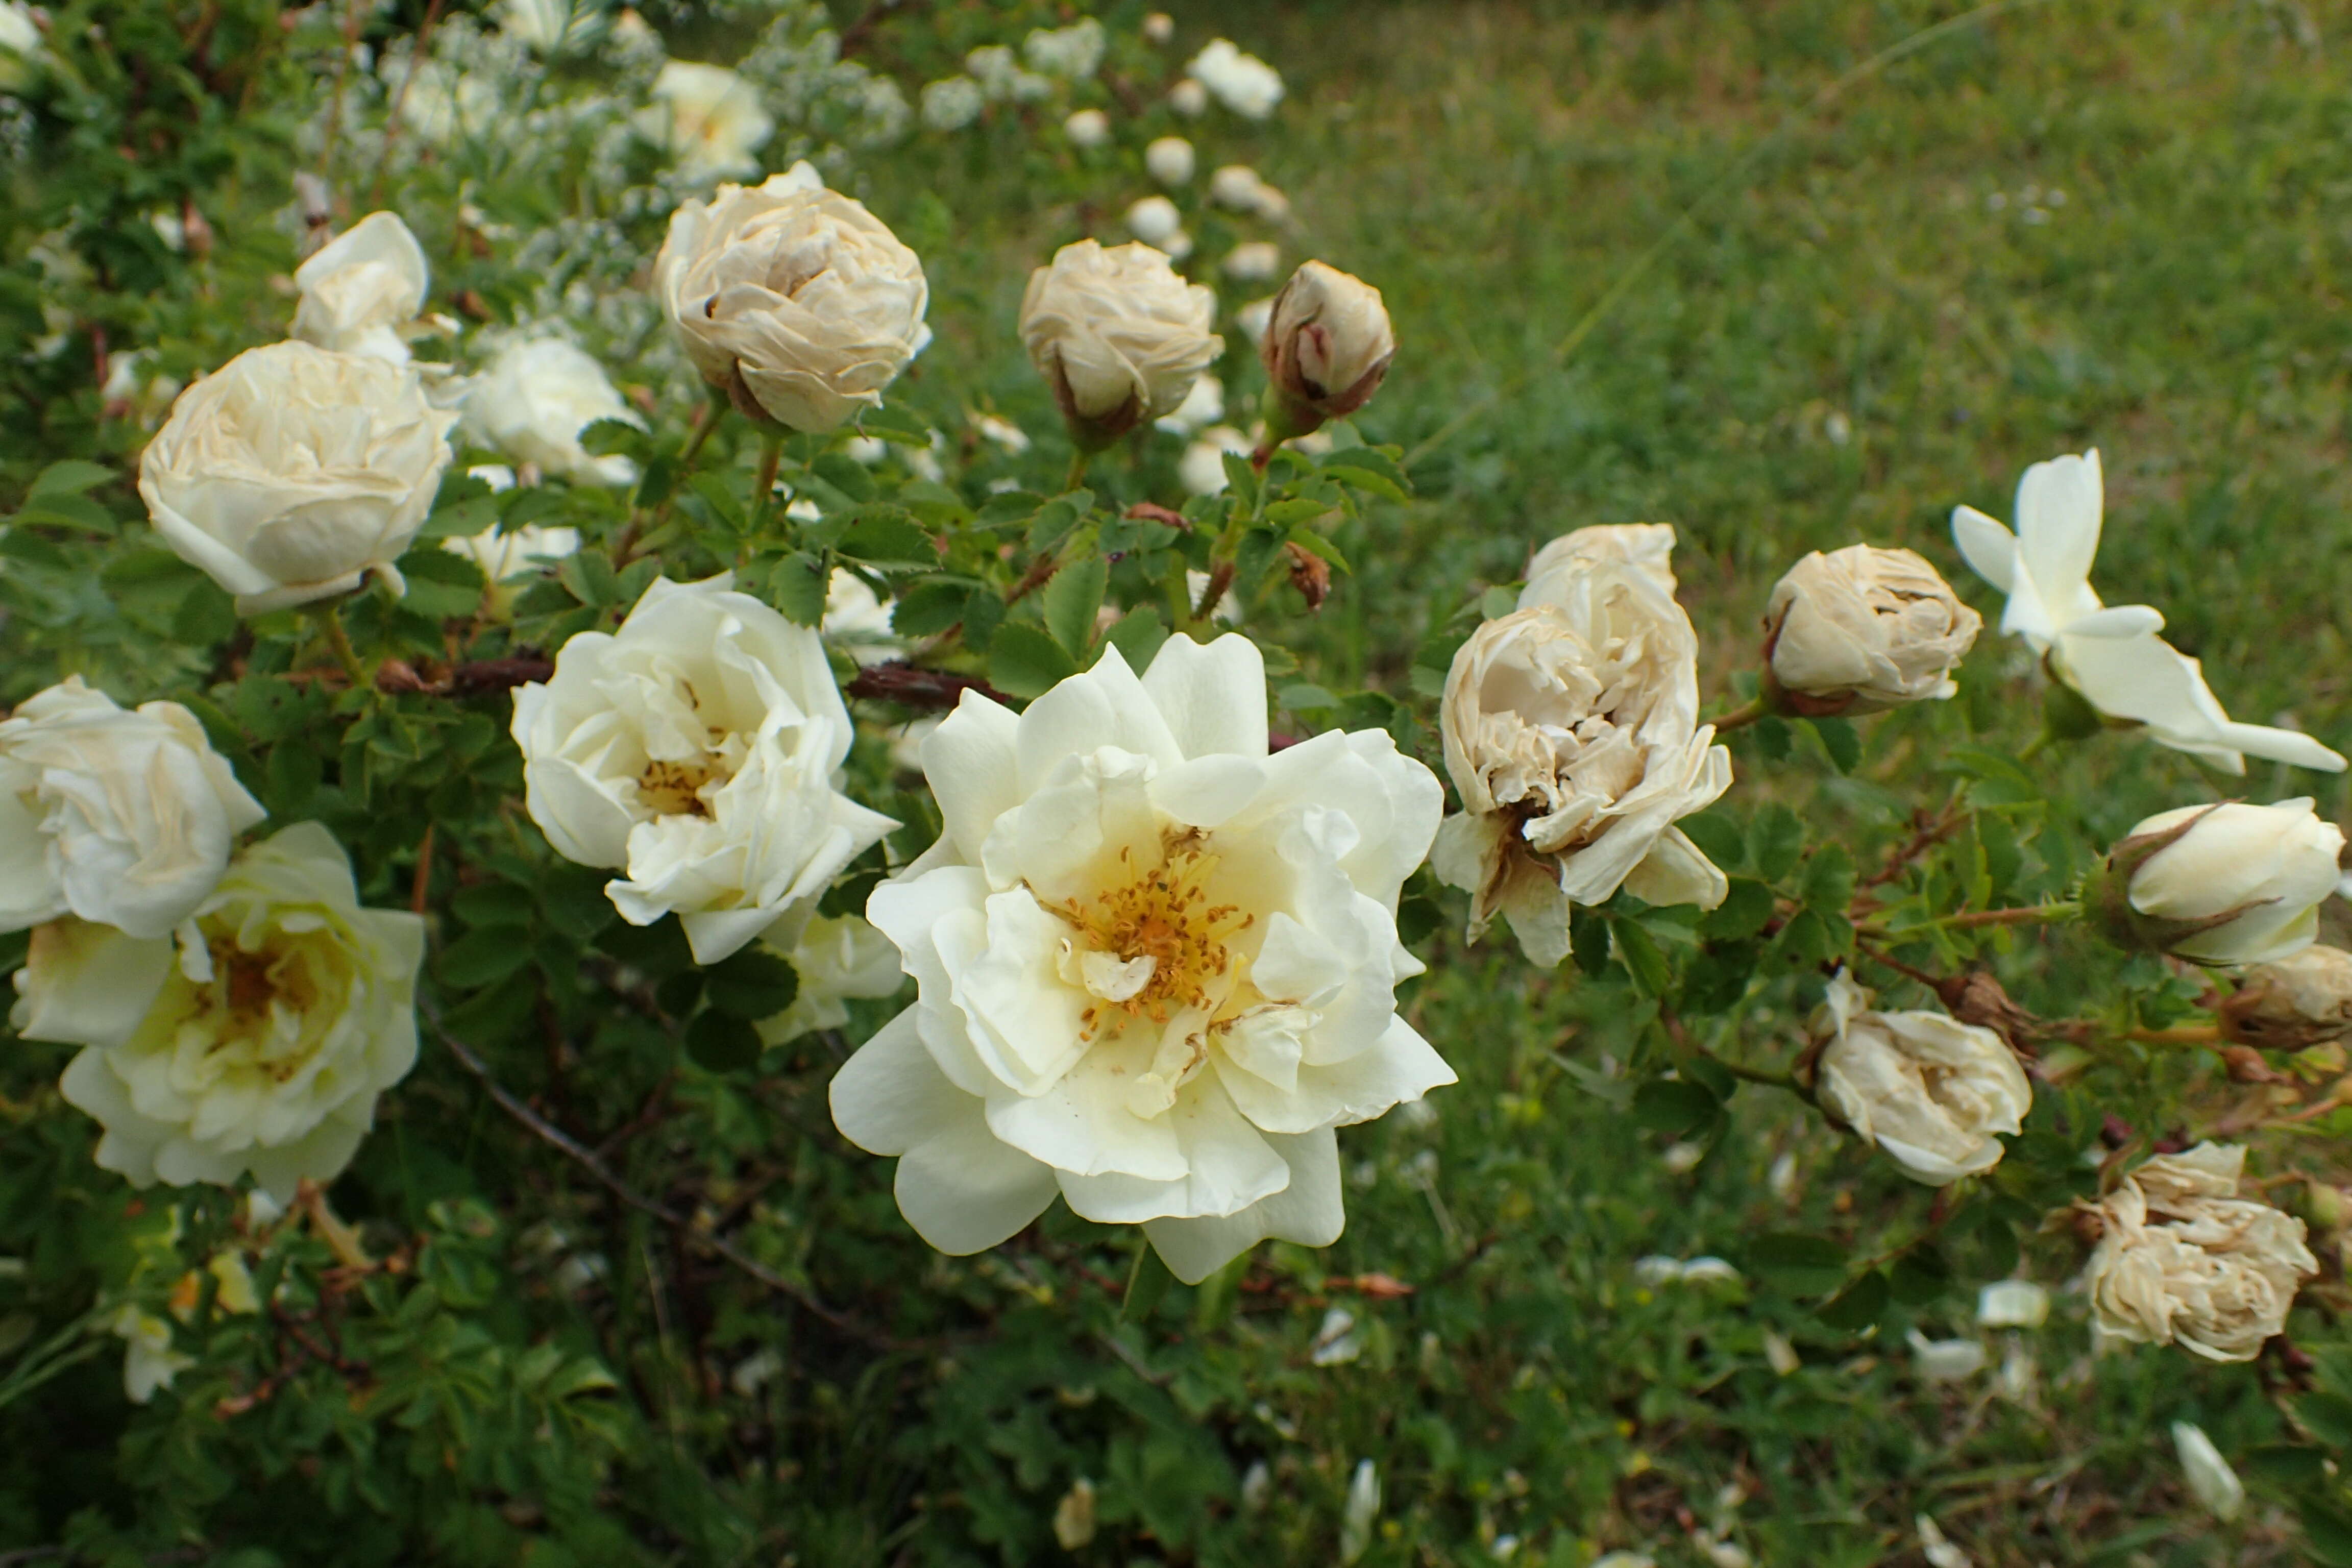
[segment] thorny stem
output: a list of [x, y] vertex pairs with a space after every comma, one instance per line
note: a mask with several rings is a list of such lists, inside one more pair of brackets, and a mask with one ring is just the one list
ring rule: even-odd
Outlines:
[[2124, 1037], [2132, 1041], [2149, 1044], [2187, 1046], [2214, 1044], [2224, 1038], [2218, 1026], [2210, 1023], [2160, 1029], [2132, 1029], [2126, 1032]]
[[341, 619], [340, 609], [331, 603], [312, 607], [311, 616], [320, 628], [321, 635], [355, 689], [365, 689], [373, 684], [372, 679], [358, 657]]
[[1971, 929], [1989, 926], [2044, 924], [2060, 923], [2079, 917], [2083, 908], [2076, 900], [2060, 900], [2049, 904], [1965, 912], [1942, 917], [1927, 924], [1930, 929]]
[[2046, 727], [2042, 730], [2019, 751], [2016, 759], [2021, 763], [2030, 761], [2048, 746], [2054, 737], [2053, 731]]

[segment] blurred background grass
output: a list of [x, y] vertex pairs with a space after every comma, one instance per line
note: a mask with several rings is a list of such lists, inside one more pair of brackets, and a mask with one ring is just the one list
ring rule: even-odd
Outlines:
[[[1769, 584], [1800, 552], [1862, 540], [1923, 550], [1979, 605], [1998, 610], [1949, 548], [1948, 514], [1962, 500], [2001, 516], [2025, 463], [2095, 445], [2106, 461], [2108, 526], [2096, 581], [2110, 603], [2155, 602], [2234, 712], [2348, 743], [2343, 273], [2352, 226], [2352, 9], [2315, 0], [2017, 5], [1816, 100], [1876, 54], [1966, 8], [1909, 0], [1624, 5], [1327, 3], [1178, 5], [1180, 53], [1223, 33], [1279, 65], [1293, 91], [1258, 166], [1292, 195], [1320, 254], [1383, 288], [1403, 347], [1361, 430], [1413, 451], [1418, 500], [1348, 545], [1357, 571], [1315, 626], [1252, 626], [1293, 644], [1335, 684], [1358, 676], [1399, 693], [1427, 621], [1518, 570], [1530, 546], [1584, 523], [1672, 520], [1712, 706], [1749, 659]], [[1728, 1251], [1766, 1227], [1832, 1226], [1864, 1250], [1919, 1225], [1928, 1199], [1759, 1090], [1735, 1136], [1696, 1166], [1626, 1122], [1603, 1075], [1617, 1018], [1586, 1016], [1570, 984], [1530, 974], [1513, 953], [1450, 946], [1412, 1005], [1465, 1076], [1432, 1115], [1351, 1131], [1350, 1233], [1325, 1258], [1268, 1254], [1276, 1287], [1238, 1303], [1178, 1294], [1158, 1383], [1199, 1426], [1200, 1449], [1141, 1415], [1097, 1481], [1145, 1527], [1191, 1476], [1201, 1514], [1160, 1534], [1214, 1561], [1327, 1562], [1350, 1468], [1375, 1460], [1388, 1500], [1369, 1563], [1583, 1564], [1603, 1548], [1645, 1546], [1669, 1563], [1708, 1562], [1693, 1533], [1726, 1531], [1764, 1564], [1917, 1563], [1916, 1514], [1931, 1514], [1979, 1565], [2294, 1562], [2291, 1526], [2262, 1501], [2227, 1531], [2187, 1503], [2166, 1425], [2196, 1419], [2231, 1454], [2279, 1435], [2255, 1372], [2148, 1350], [2093, 1362], [2078, 1298], [2040, 1334], [1986, 1337], [1993, 1371], [1952, 1384], [1927, 1382], [1904, 1345], [1822, 1329], [1795, 1301], [1738, 1286], [1642, 1286], [1635, 1258]], [[870, 174], [882, 211], [933, 192], [952, 210], [957, 244], [931, 268], [948, 320], [1002, 324], [1045, 248], [1117, 213], [1028, 211], [1015, 173], [918, 149]], [[1085, 1445], [1053, 1441], [1069, 1369], [1048, 1360], [1027, 1383], [1003, 1366], [942, 1385], [936, 1432], [1034, 1467], [1039, 1509], [1091, 1460]], [[2097, 833], [2206, 787], [2180, 757], [2113, 740], [2055, 761], [2061, 811]], [[1052, 415], [1001, 344], [949, 331], [940, 347], [1039, 430]], [[2037, 700], [2029, 670], [1989, 635], [1970, 675], [1995, 702]], [[1697, 213], [1563, 361], [1554, 351], [1686, 208]], [[1274, 1499], [1226, 1525], [1226, 1461], [1265, 1455]], [[1352, 1314], [1360, 1358], [1318, 1368], [1309, 1343], [1331, 1306]], [[1316, 1288], [1325, 1275], [1381, 1269], [1419, 1288], [1398, 1300]], [[1972, 1334], [1970, 1290], [1917, 1314], [1928, 1335]], [[2062, 1287], [2078, 1255], [2052, 1237], [2024, 1271]], [[1784, 1377], [1767, 1364], [1766, 1330], [1793, 1341], [1806, 1364]]]

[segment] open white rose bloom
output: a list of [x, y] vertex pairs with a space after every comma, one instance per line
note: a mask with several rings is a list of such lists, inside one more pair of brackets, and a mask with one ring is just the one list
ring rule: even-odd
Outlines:
[[757, 153], [773, 133], [774, 125], [753, 84], [731, 69], [706, 63], [672, 59], [663, 65], [650, 90], [655, 100], [639, 117], [643, 134], [672, 156], [677, 174], [689, 183], [756, 174], [761, 166]]
[[302, 822], [241, 854], [196, 911], [169, 938], [143, 939], [71, 919], [37, 928], [10, 1022], [25, 1038], [82, 1045], [60, 1080], [64, 1098], [105, 1126], [96, 1162], [137, 1184], [234, 1184], [244, 1173], [283, 1203], [304, 1178], [327, 1182], [342, 1170], [372, 1124], [378, 1094], [405, 1076], [416, 1056], [413, 988], [424, 949], [424, 921], [409, 912], [361, 908], [345, 853], [322, 826]]
[[1651, 904], [1719, 905], [1728, 890], [1726, 878], [1673, 823], [1716, 801], [1731, 784], [1729, 753], [1698, 721], [1696, 632], [1674, 595], [1670, 525], [1591, 527], [1557, 540], [1536, 557], [1516, 612], [1483, 625], [1454, 656], [1441, 710], [1445, 763], [1466, 809], [1441, 828], [1431, 862], [1440, 879], [1471, 893], [1473, 939], [1498, 914], [1507, 920], [1530, 962], [1549, 967], [1568, 956], [1570, 906], [1603, 903], [1622, 887]]
[[289, 341], [247, 351], [184, 392], [141, 459], [139, 489], [163, 543], [236, 596], [239, 613], [253, 615], [348, 593], [373, 571], [401, 585], [394, 562], [405, 550], [432, 506], [452, 451], [445, 437], [458, 415], [430, 406], [413, 369]]
[[2100, 1240], [2084, 1276], [2097, 1338], [2161, 1344], [2174, 1342], [2208, 1361], [2252, 1361], [2269, 1338], [2282, 1331], [2301, 1280], [2318, 1273], [2318, 1264], [2306, 1246], [2305, 1222], [2267, 1205], [2237, 1197], [2246, 1152], [2243, 1147], [2204, 1142], [2181, 1153], [2151, 1159], [2136, 1169], [2092, 1211], [2101, 1226]]
[[71, 677], [26, 700], [0, 727], [0, 931], [15, 931], [69, 914], [143, 938], [164, 938], [209, 895], [229, 860], [236, 837], [265, 816], [185, 707], [154, 700], [130, 711]]
[[1864, 714], [1918, 700], [1948, 699], [1958, 689], [1950, 674], [1971, 647], [1981, 626], [1980, 616], [1959, 602], [1934, 567], [1914, 552], [1854, 544], [1832, 552], [1806, 554], [1775, 586], [1765, 615], [1769, 675], [1799, 712], [1811, 715]]
[[687, 201], [675, 211], [654, 268], [653, 287], [695, 368], [746, 414], [804, 431], [830, 431], [880, 403], [882, 392], [928, 342], [928, 285], [919, 258], [860, 203], [814, 184], [814, 172], [803, 164], [757, 187], [721, 185], [710, 202]]
[[421, 314], [430, 280], [426, 262], [419, 244], [398, 214], [383, 210], [370, 215], [309, 258], [294, 273], [300, 298], [289, 335], [325, 349], [370, 356], [405, 365], [412, 356], [401, 330]]
[[1814, 1026], [1827, 1040], [1816, 1064], [1816, 1087], [1822, 1107], [1881, 1149], [1915, 1180], [1938, 1186], [1992, 1168], [2004, 1155], [2000, 1135], [2019, 1133], [2032, 1102], [2031, 1086], [2009, 1045], [1994, 1031], [1927, 1010], [1872, 1011], [1872, 994], [1842, 973], [1832, 979]]
[[677, 912], [698, 963], [713, 963], [739, 950], [802, 902], [819, 897], [840, 870], [897, 824], [839, 794], [835, 780], [851, 744], [852, 727], [817, 634], [731, 587], [730, 573], [690, 584], [656, 579], [615, 634], [583, 633], [562, 645], [551, 680], [517, 689], [511, 730], [525, 759], [526, 807], [559, 853], [582, 865], [626, 869], [606, 890], [625, 920], [645, 926]]
[[863, 1047], [832, 1083], [832, 1110], [844, 1135], [871, 1152], [898, 1156], [898, 1203], [912, 1226], [941, 1251], [966, 1255], [998, 1244], [1032, 1222], [1060, 1192], [1078, 1215], [1105, 1223], [1139, 1222], [1177, 1278], [1195, 1282], [1265, 1237], [1328, 1245], [1344, 1225], [1335, 1131], [1454, 1079], [1445, 1063], [1395, 1010], [1394, 985], [1423, 969], [1399, 943], [1393, 915], [1402, 883], [1424, 856], [1443, 806], [1437, 780], [1380, 731], [1329, 732], [1269, 755], [1263, 658], [1245, 638], [1228, 635], [1205, 647], [1174, 636], [1139, 679], [1113, 649], [1093, 669], [1064, 680], [1018, 716], [972, 693], [923, 743], [923, 764], [946, 825], [937, 844], [869, 900], [868, 918], [899, 946], [919, 999]]
[[2110, 720], [2146, 726], [2152, 739], [2235, 773], [2244, 772], [2244, 754], [2329, 772], [2344, 771], [2346, 758], [2301, 732], [2232, 721], [2205, 682], [2200, 661], [2178, 652], [2158, 635], [2165, 622], [2159, 612], [2147, 605], [2105, 606], [2087, 581], [2102, 529], [2103, 485], [2098, 452], [2095, 449], [2032, 465], [2020, 481], [2015, 505], [2017, 532], [1971, 507], [1960, 506], [1953, 513], [1954, 537], [1969, 565], [1990, 584], [2009, 595], [2000, 629], [2023, 638], [2059, 679]]
[[621, 454], [595, 456], [586, 452], [580, 437], [589, 426], [606, 419], [643, 427], [643, 419], [624, 399], [596, 359], [572, 343], [552, 338], [512, 341], [501, 347], [483, 373], [467, 380], [461, 405], [467, 430], [482, 443], [547, 473], [597, 485], [624, 485], [636, 479], [635, 463]]

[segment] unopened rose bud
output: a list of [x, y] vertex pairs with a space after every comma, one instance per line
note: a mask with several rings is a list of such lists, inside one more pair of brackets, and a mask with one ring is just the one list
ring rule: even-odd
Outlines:
[[1050, 265], [1033, 271], [1023, 305], [1020, 330], [1033, 363], [1051, 386], [1076, 443], [1086, 451], [1100, 450], [1144, 421], [1170, 414], [1181, 405], [1200, 375], [1223, 352], [1223, 340], [1208, 330], [1214, 317], [1214, 296], [1208, 288], [1185, 282], [1160, 250], [1139, 242], [1107, 249], [1089, 238], [1061, 248]]
[[1958, 689], [1949, 674], [1970, 647], [1982, 624], [1978, 614], [1960, 603], [1932, 565], [1913, 552], [1857, 544], [1825, 554], [1817, 552], [1805, 556], [1776, 584], [1766, 614], [1767, 689], [1780, 709], [1809, 718], [1872, 712], [1918, 700], [1948, 698]]
[[2309, 946], [2316, 935], [2318, 905], [2336, 889], [2344, 835], [2317, 817], [2308, 796], [2268, 805], [2231, 803], [2165, 812], [2144, 820], [2113, 849], [2084, 888], [2086, 914], [2118, 945], [2210, 964], [2263, 963], [2285, 958]]
[[2226, 1037], [2244, 1045], [2276, 1050], [2301, 1050], [2352, 1034], [2352, 953], [2329, 946], [2313, 945], [2287, 957], [2251, 969], [2237, 991], [2221, 1004], [2220, 1025]]
[[1276, 397], [1268, 417], [1270, 442], [1314, 432], [1328, 420], [1353, 414], [1370, 399], [1388, 373], [1395, 350], [1394, 337], [1379, 289], [1318, 260], [1303, 263], [1275, 299], [1269, 328], [1259, 348]]

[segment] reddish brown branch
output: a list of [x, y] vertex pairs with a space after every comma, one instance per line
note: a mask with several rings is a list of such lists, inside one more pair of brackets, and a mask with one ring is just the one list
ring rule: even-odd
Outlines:
[[943, 709], [954, 707], [967, 689], [1001, 704], [1010, 700], [982, 679], [915, 667], [903, 661], [892, 660], [863, 668], [845, 688], [849, 697], [894, 702], [905, 707]]

